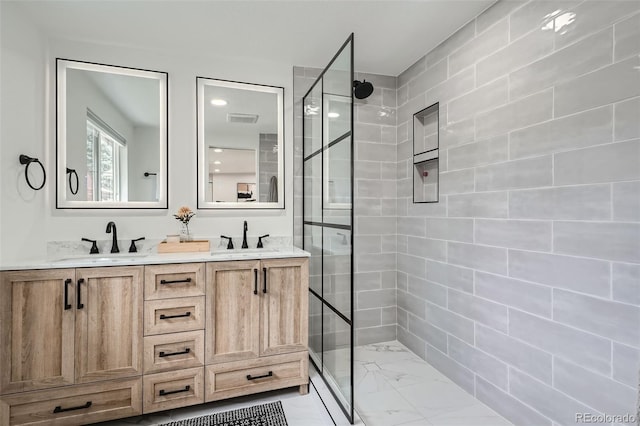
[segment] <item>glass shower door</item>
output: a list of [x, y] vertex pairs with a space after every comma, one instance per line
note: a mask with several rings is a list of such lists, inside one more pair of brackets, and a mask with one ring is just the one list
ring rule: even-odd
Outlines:
[[311, 253], [310, 266], [309, 317], [309, 343], [311, 359], [351, 422], [353, 422], [353, 348], [354, 340], [353, 317], [353, 254], [352, 245], [353, 207], [352, 203], [353, 185], [353, 102], [352, 93], [353, 71], [353, 33], [343, 45], [303, 99], [303, 200], [303, 248]]

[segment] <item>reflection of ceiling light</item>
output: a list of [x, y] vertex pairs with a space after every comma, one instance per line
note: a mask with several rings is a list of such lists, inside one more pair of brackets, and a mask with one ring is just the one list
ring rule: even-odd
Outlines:
[[219, 148], [215, 148], [214, 151], [216, 153], [221, 153], [222, 151], [223, 150]]
[[227, 101], [222, 99], [212, 99], [211, 102], [212, 105], [217, 106], [223, 106], [227, 105]]
[[220, 169], [214, 169], [214, 172], [219, 173], [220, 171]]
[[217, 165], [221, 164], [221, 161], [216, 160], [215, 162], [214, 160], [214, 164]]
[[326, 115], [330, 118], [337, 118], [341, 115], [338, 113], [334, 112], [330, 112]]
[[568, 26], [574, 22], [576, 14], [569, 12], [563, 12], [559, 9], [545, 16], [543, 22], [542, 30], [552, 30], [560, 34], [565, 34], [568, 30]]

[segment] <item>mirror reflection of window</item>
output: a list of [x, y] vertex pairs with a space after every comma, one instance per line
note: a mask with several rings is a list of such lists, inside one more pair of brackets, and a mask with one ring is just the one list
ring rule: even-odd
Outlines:
[[121, 187], [126, 181], [127, 160], [126, 140], [118, 133], [91, 111], [87, 109], [87, 171], [86, 178], [87, 200], [94, 201], [123, 201], [126, 190], [122, 191]]
[[[57, 110], [58, 114], [57, 165], [57, 208], [162, 208], [166, 203], [166, 164], [167, 160], [166, 111], [167, 74], [163, 73], [61, 59], [57, 59]], [[78, 191], [73, 191], [68, 181], [67, 169], [75, 170], [78, 176]]]

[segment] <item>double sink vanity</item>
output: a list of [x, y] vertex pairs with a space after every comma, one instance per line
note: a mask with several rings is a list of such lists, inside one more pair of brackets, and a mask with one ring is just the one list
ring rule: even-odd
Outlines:
[[92, 423], [192, 405], [281, 388], [298, 386], [301, 394], [308, 393], [308, 253], [295, 248], [239, 249], [187, 254], [126, 253], [115, 255], [94, 254], [4, 267], [0, 278], [0, 425], [67, 425]]
[[[86, 255], [66, 255], [57, 249], [57, 259], [0, 266], [0, 425], [71, 425], [92, 423], [208, 402], [280, 388], [298, 386], [303, 394], [308, 392], [308, 253], [294, 248], [262, 248], [261, 236], [255, 249], [246, 247], [246, 221], [243, 248], [200, 253], [138, 253], [133, 239], [128, 253], [101, 254], [95, 240], [81, 239], [94, 244]], [[170, 80], [167, 72], [59, 58], [52, 63], [50, 79], [55, 90], [56, 135], [55, 208], [75, 222], [85, 209], [109, 211], [128, 209], [141, 216], [169, 208], [169, 140], [168, 121], [173, 116], [168, 99]], [[192, 76], [196, 83], [197, 144], [195, 189], [198, 210], [244, 209], [284, 209], [284, 88]], [[113, 236], [111, 253], [118, 252], [115, 222], [109, 222], [105, 231]], [[183, 223], [188, 235], [188, 220], [172, 215]]]

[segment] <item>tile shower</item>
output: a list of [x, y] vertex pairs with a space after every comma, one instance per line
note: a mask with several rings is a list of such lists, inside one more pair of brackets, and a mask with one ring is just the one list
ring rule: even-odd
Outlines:
[[[371, 97], [355, 104], [355, 223], [354, 268], [356, 345], [398, 340], [451, 380], [515, 424], [575, 424], [576, 413], [629, 414], [637, 413], [640, 358], [640, 1], [499, 1], [396, 77], [357, 73], [356, 78], [372, 81], [376, 89]], [[412, 203], [412, 114], [436, 102], [440, 102], [440, 202], [433, 204]], [[301, 236], [301, 98], [320, 70], [295, 67], [295, 236]]]

